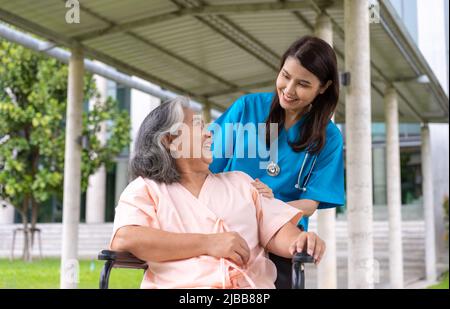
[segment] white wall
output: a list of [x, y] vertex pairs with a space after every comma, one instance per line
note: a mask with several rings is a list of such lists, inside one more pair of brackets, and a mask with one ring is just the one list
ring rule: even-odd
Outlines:
[[448, 70], [446, 40], [446, 31], [445, 16], [444, 12], [445, 8], [444, 2], [449, 0], [418, 0], [417, 3], [418, 25], [418, 44], [420, 49], [427, 60], [434, 73], [440, 82], [443, 89], [448, 95]]
[[[448, 68], [447, 45], [448, 40], [446, 32], [445, 9], [445, 0], [417, 0], [418, 22], [418, 44], [420, 49], [440, 83], [446, 94], [448, 95]], [[444, 196], [449, 194], [448, 190], [449, 182], [449, 125], [448, 124], [430, 124], [430, 130], [433, 180], [434, 190], [435, 219], [436, 227], [436, 235], [437, 249], [441, 252], [445, 251], [444, 244], [445, 226], [443, 220], [444, 215], [442, 205]]]
[[[130, 112], [132, 136], [132, 140], [130, 148], [130, 153], [132, 153], [134, 146], [134, 142], [138, 132], [140, 126], [142, 122], [149, 113], [155, 108], [160, 105], [161, 101], [160, 99], [149, 95], [138, 90], [132, 89], [131, 92], [131, 101]], [[134, 76], [133, 79], [139, 80], [144, 83], [145, 81]], [[148, 82], [149, 85], [159, 89], [161, 88]]]
[[14, 207], [11, 205], [2, 200], [0, 200], [0, 224], [10, 224], [14, 223]]

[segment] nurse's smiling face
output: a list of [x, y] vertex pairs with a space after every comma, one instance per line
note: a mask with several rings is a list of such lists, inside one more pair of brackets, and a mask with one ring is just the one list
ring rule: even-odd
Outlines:
[[297, 59], [293, 57], [288, 57], [285, 62], [276, 80], [276, 87], [281, 107], [289, 114], [295, 114], [299, 115], [303, 113], [305, 109], [310, 105], [318, 94], [323, 93], [326, 89], [326, 87], [322, 87], [318, 78], [312, 73], [303, 67]]

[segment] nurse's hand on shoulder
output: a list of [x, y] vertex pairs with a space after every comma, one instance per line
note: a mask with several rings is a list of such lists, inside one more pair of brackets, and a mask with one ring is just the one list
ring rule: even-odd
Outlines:
[[274, 195], [271, 188], [262, 182], [261, 182], [257, 177], [253, 183], [252, 181], [252, 185], [255, 187], [259, 194], [262, 194], [264, 197], [269, 198], [274, 198]]
[[208, 234], [206, 244], [206, 255], [213, 256], [219, 258], [225, 258], [230, 260], [239, 266], [243, 267], [247, 264], [250, 257], [250, 250], [246, 241], [241, 237], [239, 233], [235, 232], [224, 232], [222, 233]]
[[325, 242], [316, 234], [312, 232], [305, 232], [303, 230], [289, 248], [289, 252], [293, 255], [297, 252], [306, 252], [310, 255], [314, 257], [314, 262], [316, 265], [319, 264], [322, 258], [325, 251]]

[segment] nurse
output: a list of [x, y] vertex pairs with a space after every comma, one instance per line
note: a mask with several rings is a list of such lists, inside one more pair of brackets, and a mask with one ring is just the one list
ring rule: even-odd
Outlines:
[[[213, 134], [213, 161], [209, 169], [214, 173], [230, 171], [243, 171], [256, 180], [253, 185], [265, 196], [273, 196], [303, 211], [304, 216], [298, 224], [299, 229], [308, 230], [308, 219], [316, 210], [335, 207], [344, 205], [344, 189], [343, 140], [340, 132], [331, 119], [338, 103], [339, 87], [336, 54], [330, 45], [317, 37], [305, 36], [294, 42], [282, 56], [274, 92], [249, 94], [241, 97], [209, 127]], [[277, 266], [278, 274], [276, 288], [290, 288], [291, 261], [271, 254], [271, 259]]]

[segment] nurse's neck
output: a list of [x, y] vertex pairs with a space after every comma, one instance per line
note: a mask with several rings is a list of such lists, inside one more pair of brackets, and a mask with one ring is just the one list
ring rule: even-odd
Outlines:
[[304, 109], [296, 110], [285, 109], [285, 115], [284, 128], [287, 130], [289, 130], [296, 122], [300, 120], [307, 110], [307, 108], [302, 108]]

